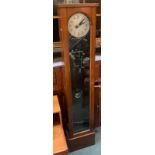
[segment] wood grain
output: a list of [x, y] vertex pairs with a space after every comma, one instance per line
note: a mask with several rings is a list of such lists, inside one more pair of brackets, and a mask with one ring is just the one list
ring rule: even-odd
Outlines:
[[55, 96], [53, 96], [53, 154], [56, 155], [67, 155], [68, 153], [68, 149], [65, 136], [62, 123], [62, 119], [60, 106], [59, 103], [58, 98], [55, 94]]
[[57, 124], [59, 125], [54, 125], [53, 128], [53, 154], [56, 155], [67, 155], [68, 153], [68, 149], [64, 133], [63, 129], [61, 125], [62, 124]]
[[[68, 128], [69, 142], [72, 149], [72, 145], [74, 149], [74, 150], [94, 144], [94, 137], [95, 139], [94, 132], [94, 82], [94, 72], [95, 58], [96, 38], [96, 7], [99, 4], [95, 3], [86, 3], [84, 4], [66, 4], [58, 5], [58, 16], [60, 16], [59, 21], [60, 38], [62, 45], [63, 52], [64, 70], [63, 74], [64, 78], [64, 92], [67, 110], [67, 114], [68, 120], [67, 125], [68, 123]], [[89, 89], [90, 95], [89, 118], [89, 130], [86, 132], [83, 131], [78, 133], [79, 134], [74, 134], [73, 129], [73, 115], [72, 100], [71, 79], [70, 63], [69, 54], [69, 43], [68, 45], [69, 36], [67, 24], [70, 17], [72, 15], [77, 12], [81, 12], [88, 16], [90, 20], [90, 71], [90, 82]], [[80, 143], [79, 144], [79, 145], [76, 144]]]

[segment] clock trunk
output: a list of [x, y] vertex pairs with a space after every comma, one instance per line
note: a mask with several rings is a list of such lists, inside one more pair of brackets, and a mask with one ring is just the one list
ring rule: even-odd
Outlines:
[[[60, 37], [62, 44], [63, 49], [64, 69], [64, 90], [67, 109], [68, 119], [66, 133], [68, 140], [69, 147], [71, 151], [85, 147], [91, 145], [95, 143], [94, 120], [94, 67], [95, 57], [96, 21], [96, 7], [99, 5], [96, 3], [80, 3], [78, 4], [64, 4], [58, 5], [58, 14], [60, 17], [59, 21]], [[69, 32], [68, 28], [69, 22], [71, 17], [78, 13], [83, 14], [87, 19], [88, 17], [89, 28], [88, 32], [84, 35], [80, 35], [78, 36], [73, 34]], [[82, 17], [74, 26], [76, 30], [76, 25], [80, 26], [84, 24]]]

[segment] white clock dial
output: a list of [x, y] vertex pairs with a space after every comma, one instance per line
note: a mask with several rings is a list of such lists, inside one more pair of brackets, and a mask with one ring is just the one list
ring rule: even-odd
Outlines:
[[82, 13], [77, 13], [73, 14], [69, 19], [68, 24], [68, 30], [71, 35], [78, 38], [85, 36], [88, 32], [90, 28], [90, 23], [88, 17]]

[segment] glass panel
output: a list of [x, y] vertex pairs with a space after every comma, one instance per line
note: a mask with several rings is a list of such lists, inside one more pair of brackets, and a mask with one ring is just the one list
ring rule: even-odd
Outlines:
[[58, 19], [53, 19], [53, 42], [56, 42], [60, 41], [59, 34], [59, 28], [58, 23]]
[[101, 16], [97, 16], [96, 21], [96, 37], [99, 38], [101, 37]]
[[90, 62], [89, 55], [89, 47], [90, 41], [89, 39], [90, 35], [88, 31], [88, 34], [85, 36], [79, 39], [74, 37], [70, 35], [69, 39], [70, 55], [70, 63], [71, 75], [72, 95], [73, 115], [73, 132], [76, 133], [81, 131], [86, 130], [89, 128], [89, 60]]

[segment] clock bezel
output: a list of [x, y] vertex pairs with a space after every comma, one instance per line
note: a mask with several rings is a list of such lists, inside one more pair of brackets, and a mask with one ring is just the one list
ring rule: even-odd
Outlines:
[[[76, 38], [80, 38], [84, 37], [89, 33], [91, 25], [91, 21], [89, 17], [86, 13], [82, 12], [78, 11], [80, 12], [74, 12], [73, 15], [72, 13], [68, 19], [67, 25], [68, 31], [68, 33], [72, 36]], [[85, 16], [88, 20], [88, 25], [89, 23], [88, 30], [87, 29], [86, 33], [84, 33], [84, 35], [79, 36], [79, 37], [71, 33], [69, 27], [69, 22], [72, 17], [76, 15], [77, 14], [81, 14]]]

